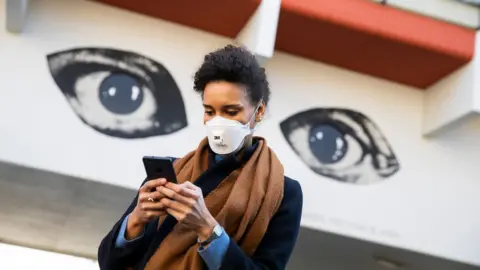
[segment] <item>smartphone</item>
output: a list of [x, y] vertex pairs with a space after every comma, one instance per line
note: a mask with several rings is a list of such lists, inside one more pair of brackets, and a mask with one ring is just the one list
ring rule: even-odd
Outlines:
[[175, 171], [173, 165], [172, 159], [163, 157], [147, 156], [143, 156], [143, 162], [147, 176], [147, 180], [151, 180], [159, 178], [165, 178], [169, 182], [177, 184], [177, 180]]

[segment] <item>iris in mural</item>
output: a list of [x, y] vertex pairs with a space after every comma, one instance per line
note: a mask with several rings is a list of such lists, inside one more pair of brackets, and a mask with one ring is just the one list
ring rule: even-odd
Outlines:
[[394, 175], [401, 167], [389, 143], [378, 127], [365, 115], [357, 111], [335, 108], [316, 108], [300, 112], [291, 116], [280, 123], [281, 130], [288, 143], [299, 157], [311, 170], [320, 175], [343, 182], [357, 184], [366, 184], [375, 183]]
[[178, 87], [173, 77], [163, 65], [144, 56], [132, 52], [103, 48], [75, 48], [69, 50], [52, 53], [47, 58], [50, 71], [53, 78], [76, 114], [84, 123], [100, 133], [114, 137], [131, 139], [165, 135], [173, 133], [187, 126], [187, 121], [184, 103]]

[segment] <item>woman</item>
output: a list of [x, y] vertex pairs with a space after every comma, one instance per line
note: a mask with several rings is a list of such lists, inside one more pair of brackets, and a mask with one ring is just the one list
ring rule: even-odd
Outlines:
[[299, 229], [303, 201], [301, 188], [298, 182], [284, 176], [282, 165], [264, 139], [252, 135], [255, 125], [262, 120], [269, 100], [270, 92], [264, 69], [259, 66], [254, 56], [244, 48], [230, 45], [205, 56], [204, 62], [194, 76], [194, 88], [202, 96], [207, 137], [201, 141], [197, 149], [173, 162], [179, 183], [175, 184], [159, 179], [144, 182], [132, 204], [100, 244], [98, 256], [101, 269], [284, 269], [295, 244]]

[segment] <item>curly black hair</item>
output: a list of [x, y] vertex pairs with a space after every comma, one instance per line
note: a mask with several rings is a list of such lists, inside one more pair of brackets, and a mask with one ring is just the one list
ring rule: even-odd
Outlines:
[[267, 106], [270, 96], [270, 92], [269, 85], [264, 68], [260, 66], [255, 57], [249, 50], [243, 47], [239, 47], [232, 45], [228, 45], [222, 48], [205, 55], [204, 61], [194, 76], [194, 90], [202, 95], [205, 88], [208, 83], [216, 81], [225, 81], [238, 84], [245, 86], [248, 96], [252, 105], [256, 105], [262, 100]]

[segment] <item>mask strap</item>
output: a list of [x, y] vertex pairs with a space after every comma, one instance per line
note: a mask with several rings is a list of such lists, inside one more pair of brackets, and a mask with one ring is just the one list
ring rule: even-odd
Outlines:
[[[248, 125], [250, 125], [251, 121], [254, 120], [255, 117], [257, 112], [263, 101], [263, 97], [262, 100], [261, 98], [252, 116], [247, 124]], [[252, 132], [256, 130], [256, 125], [252, 128], [251, 129]]]

